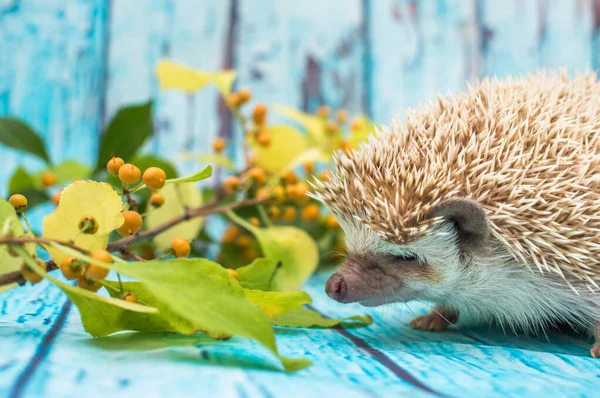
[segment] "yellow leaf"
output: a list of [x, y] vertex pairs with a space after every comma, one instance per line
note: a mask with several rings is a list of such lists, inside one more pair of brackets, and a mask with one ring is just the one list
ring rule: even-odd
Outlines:
[[361, 142], [366, 141], [370, 135], [374, 133], [375, 129], [373, 122], [366, 116], [362, 115], [354, 120], [358, 121], [358, 128], [353, 128], [351, 132], [350, 141], [353, 148], [357, 148]]
[[297, 109], [276, 105], [274, 107], [275, 112], [279, 113], [300, 124], [307, 132], [314, 143], [312, 144], [322, 144], [326, 139], [326, 123], [319, 117], [302, 112]]
[[[182, 183], [178, 184], [166, 184], [164, 188], [159, 191], [165, 199], [165, 204], [161, 207], [157, 209], [148, 208], [148, 214], [145, 221], [147, 228], [152, 229], [170, 220], [183, 214], [185, 210], [184, 206], [191, 208], [199, 207], [202, 203], [202, 195], [194, 183]], [[193, 218], [167, 230], [155, 237], [154, 241], [159, 250], [166, 250], [170, 248], [171, 242], [174, 238], [180, 237], [187, 240], [191, 240], [195, 238], [199, 232], [203, 224], [203, 218]]]
[[193, 93], [202, 89], [209, 84], [214, 84], [223, 95], [228, 95], [231, 91], [232, 84], [235, 79], [235, 72], [230, 70], [215, 72], [210, 72], [200, 71], [187, 66], [181, 65], [167, 60], [163, 60], [157, 65], [156, 72], [160, 85], [161, 89], [166, 90], [173, 89], [180, 90], [186, 93]]
[[253, 137], [249, 137], [249, 142], [256, 157], [256, 165], [272, 173], [278, 173], [287, 168], [296, 157], [308, 149], [308, 145], [307, 138], [297, 130], [288, 126], [280, 125], [280, 126], [265, 127], [271, 137], [271, 143], [266, 147], [261, 146]]
[[[62, 192], [59, 204], [55, 212], [44, 218], [44, 237], [65, 241], [74, 240], [75, 245], [87, 250], [103, 249], [107, 246], [110, 233], [121, 226], [125, 220], [121, 214], [122, 202], [116, 191], [106, 184], [90, 181], [78, 181], [66, 187]], [[79, 221], [86, 216], [92, 216], [98, 223], [98, 229], [95, 234], [84, 234], [79, 232]], [[50, 255], [58, 265], [66, 255], [55, 248], [49, 248]]]

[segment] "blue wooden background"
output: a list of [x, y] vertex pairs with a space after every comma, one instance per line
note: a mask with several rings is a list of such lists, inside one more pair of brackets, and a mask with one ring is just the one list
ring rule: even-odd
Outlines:
[[[220, 110], [215, 89], [192, 96], [159, 91], [153, 70], [158, 60], [166, 57], [205, 70], [233, 68], [240, 74], [236, 86], [250, 88], [259, 101], [293, 106], [313, 112], [320, 104], [366, 113], [379, 123], [386, 123], [409, 107], [434, 98], [437, 92], [456, 92], [478, 77], [515, 75], [542, 67], [569, 67], [572, 72], [600, 67], [600, 1], [584, 0], [191, 0], [0, 0], [0, 115], [20, 116], [36, 128], [50, 147], [53, 160], [75, 159], [93, 164], [101, 129], [120, 106], [155, 99], [156, 136], [146, 149], [175, 160], [182, 150], [206, 152], [215, 136], [231, 137], [234, 129], [227, 113]], [[255, 345], [243, 340], [208, 346], [204, 337], [174, 337], [127, 336], [92, 341], [85, 336], [76, 310], [68, 305], [63, 294], [45, 284], [17, 289], [0, 297], [0, 395], [21, 396], [143, 396], [189, 395], [259, 397], [282, 396], [321, 396], [332, 391], [346, 396], [437, 396], [543, 396], [552, 393], [562, 396], [596, 396], [600, 382], [600, 364], [587, 357], [588, 342], [553, 334], [550, 340], [505, 337], [501, 332], [462, 329], [443, 334], [420, 333], [405, 327], [414, 314], [426, 312], [426, 308], [417, 306], [370, 310], [376, 321], [372, 327], [348, 331], [322, 330], [280, 330], [277, 338], [285, 355], [303, 355], [315, 360], [315, 366], [292, 376], [270, 371], [272, 365]], [[317, 275], [308, 286], [319, 310], [332, 316], [366, 311], [362, 308], [335, 306], [322, 294], [323, 276]], [[0, 192], [5, 195], [7, 180], [19, 163], [41, 167], [35, 159], [0, 148]], [[233, 349], [251, 369], [234, 368]], [[125, 340], [130, 350], [115, 350]]]

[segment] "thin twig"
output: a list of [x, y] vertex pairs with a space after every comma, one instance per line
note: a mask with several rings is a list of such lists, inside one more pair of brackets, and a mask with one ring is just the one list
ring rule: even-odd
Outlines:
[[[0, 286], [10, 285], [11, 284], [16, 283], [22, 286], [27, 282], [22, 276], [21, 271], [14, 271], [9, 273], [0, 275]], [[58, 267], [54, 261], [50, 260], [46, 262], [46, 271], [49, 272], [58, 269]]]
[[72, 242], [64, 241], [55, 239], [47, 238], [34, 237], [28, 236], [14, 237], [5, 235], [0, 237], [0, 244], [8, 244], [19, 245], [25, 243], [31, 243], [46, 244], [55, 243], [72, 248], [73, 249], [82, 252], [83, 254], [87, 254], [90, 252], [77, 246]]
[[181, 215], [170, 220], [155, 228], [127, 237], [111, 243], [108, 245], [107, 250], [111, 252], [120, 251], [134, 243], [151, 239], [161, 233], [184, 221], [199, 217], [206, 216], [212, 214], [218, 214], [242, 207], [254, 205], [261, 203], [266, 200], [263, 198], [255, 198], [253, 199], [247, 199], [220, 206], [209, 205], [187, 210]]

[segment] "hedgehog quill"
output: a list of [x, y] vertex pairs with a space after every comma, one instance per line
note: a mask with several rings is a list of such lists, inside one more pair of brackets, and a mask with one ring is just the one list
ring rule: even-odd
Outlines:
[[484, 80], [460, 94], [450, 97], [439, 97], [435, 103], [407, 112], [406, 123], [393, 122], [391, 128], [381, 128], [355, 151], [335, 156], [335, 171], [327, 182], [314, 182], [312, 197], [324, 203], [344, 229], [348, 254], [344, 263], [326, 283], [326, 292], [331, 298], [344, 303], [356, 302], [369, 306], [417, 299], [436, 303], [431, 313], [412, 320], [411, 326], [422, 330], [442, 331], [466, 313], [483, 322], [497, 322], [502, 328], [535, 332], [563, 324], [595, 334], [596, 341], [591, 350], [592, 357], [600, 357], [600, 130], [600, 83], [592, 72], [571, 79], [565, 72], [541, 72], [527, 77], [501, 80]]

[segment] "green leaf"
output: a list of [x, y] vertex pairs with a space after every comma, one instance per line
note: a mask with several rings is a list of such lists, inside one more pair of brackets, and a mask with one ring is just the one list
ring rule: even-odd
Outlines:
[[339, 325], [345, 328], [357, 327], [361, 327], [369, 325], [372, 323], [372, 318], [368, 315], [360, 315], [339, 319], [325, 318], [314, 310], [302, 307], [298, 307], [282, 314], [272, 320], [273, 324], [278, 326], [297, 327], [301, 327], [305, 328], [312, 327], [331, 328]]
[[235, 165], [232, 159], [226, 155], [220, 154], [207, 154], [199, 155], [191, 153], [183, 153], [181, 155], [183, 159], [188, 159], [202, 163], [210, 164], [219, 166], [229, 171], [236, 171]]
[[142, 104], [125, 107], [120, 109], [110, 122], [106, 130], [102, 136], [99, 148], [99, 155], [97, 160], [96, 171], [104, 168], [112, 155], [123, 158], [127, 162], [131, 161], [138, 150], [153, 133], [154, 128], [152, 116], [153, 101]]
[[52, 167], [46, 170], [40, 171], [33, 176], [33, 183], [38, 190], [44, 189], [42, 182], [41, 182], [43, 174], [47, 172], [52, 172], [55, 176], [57, 180], [57, 185], [60, 185], [78, 180], [86, 179], [90, 177], [92, 171], [88, 166], [73, 160], [68, 160], [55, 167]]
[[176, 169], [172, 163], [166, 160], [157, 157], [153, 155], [144, 154], [144, 155], [136, 155], [132, 161], [143, 173], [147, 169], [151, 167], [156, 167], [160, 168], [165, 172], [167, 179], [172, 179], [177, 178], [178, 175]]
[[312, 303], [312, 300], [308, 294], [302, 291], [294, 292], [268, 292], [257, 290], [244, 289], [245, 298], [258, 305], [261, 310], [271, 319], [279, 316], [303, 305]]
[[167, 179], [166, 183], [186, 183], [195, 182], [209, 178], [212, 174], [212, 166], [208, 166], [200, 171], [192, 175], [171, 179]]
[[[165, 203], [162, 207], [155, 209], [148, 204], [147, 209], [148, 214], [145, 221], [146, 227], [150, 229], [155, 228], [176, 217], [183, 215], [186, 207], [193, 208], [199, 207], [202, 203], [202, 196], [195, 184], [167, 184], [159, 191], [165, 199]], [[172, 239], [179, 237], [188, 240], [192, 240], [197, 236], [203, 225], [204, 219], [200, 217], [197, 217], [180, 223], [173, 227], [168, 229], [155, 237], [154, 241], [159, 250], [166, 250], [170, 248]]]
[[1, 143], [11, 148], [32, 154], [43, 160], [49, 165], [51, 162], [42, 139], [27, 125], [17, 119], [8, 117], [0, 117], [0, 143]]
[[235, 269], [238, 273], [242, 287], [249, 289], [268, 291], [272, 291], [273, 289], [272, 283], [276, 272], [281, 265], [280, 261], [268, 258], [257, 258], [251, 264]]
[[23, 166], [19, 166], [15, 171], [9, 182], [9, 194], [20, 193], [29, 189], [34, 188], [35, 184], [30, 174], [25, 170]]
[[264, 257], [281, 262], [281, 268], [273, 279], [273, 290], [280, 291], [297, 291], [316, 269], [318, 265], [319, 255], [317, 244], [304, 230], [291, 226], [275, 226], [264, 228], [255, 227], [231, 212], [226, 214], [235, 222], [254, 234], [260, 245]]

